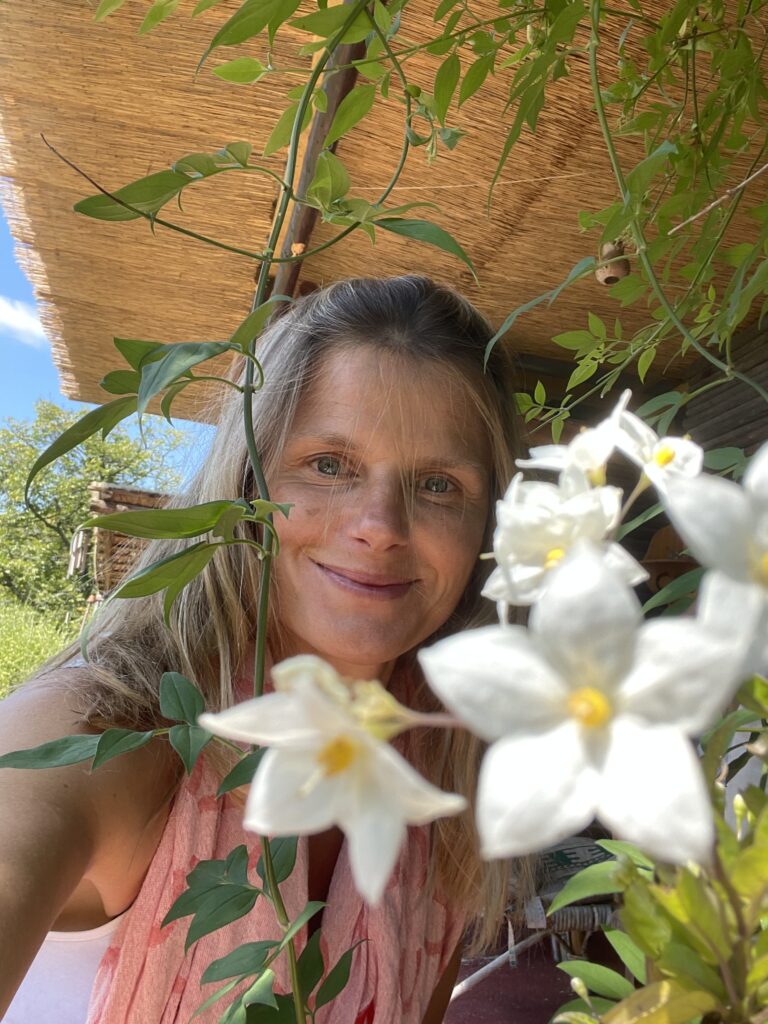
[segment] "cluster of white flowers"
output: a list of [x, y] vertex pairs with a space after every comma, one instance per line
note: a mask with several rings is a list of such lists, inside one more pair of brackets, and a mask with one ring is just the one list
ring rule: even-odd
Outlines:
[[[768, 657], [768, 444], [753, 460], [743, 486], [702, 474], [702, 450], [688, 439], [661, 437], [627, 409], [628, 391], [604, 423], [578, 434], [569, 444], [536, 448], [518, 466], [557, 472], [558, 483], [527, 481], [518, 473], [497, 508], [494, 554], [497, 565], [483, 593], [498, 605], [500, 624], [454, 635], [419, 653], [428, 683], [450, 711], [489, 746], [482, 763], [477, 800], [477, 824], [484, 856], [491, 858], [531, 853], [581, 830], [597, 816], [616, 835], [669, 862], [708, 861], [715, 833], [706, 787], [691, 740], [710, 727], [746, 673], [766, 668]], [[244, 825], [265, 835], [308, 834], [336, 824], [348, 835], [353, 876], [363, 897], [376, 903], [392, 870], [408, 823], [419, 824], [462, 811], [467, 802], [426, 783], [387, 743], [396, 733], [430, 720], [399, 705], [378, 683], [347, 683], [318, 658], [296, 657], [272, 669], [276, 692], [199, 720], [212, 733], [269, 747], [250, 788]], [[639, 487], [654, 485], [679, 533], [706, 568], [697, 616], [644, 621], [632, 587], [647, 577], [641, 566], [613, 539], [622, 516], [622, 490], [606, 485], [606, 463], [617, 450], [641, 469]], [[510, 605], [531, 606], [529, 627], [507, 624]]]

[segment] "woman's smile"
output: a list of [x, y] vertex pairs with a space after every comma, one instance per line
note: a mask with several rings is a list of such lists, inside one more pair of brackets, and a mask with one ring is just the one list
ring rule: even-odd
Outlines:
[[416, 581], [411, 579], [403, 579], [389, 574], [364, 572], [322, 564], [310, 559], [325, 575], [331, 582], [347, 590], [351, 593], [378, 600], [394, 600], [405, 596], [410, 590]]

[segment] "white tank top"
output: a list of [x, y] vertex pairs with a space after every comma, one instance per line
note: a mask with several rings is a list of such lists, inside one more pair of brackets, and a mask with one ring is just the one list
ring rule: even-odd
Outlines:
[[87, 931], [69, 932], [50, 931], [45, 939], [0, 1024], [36, 1024], [40, 1021], [55, 1020], [57, 1024], [85, 1024], [90, 996], [98, 966], [109, 945], [111, 937], [127, 911], [103, 925]]

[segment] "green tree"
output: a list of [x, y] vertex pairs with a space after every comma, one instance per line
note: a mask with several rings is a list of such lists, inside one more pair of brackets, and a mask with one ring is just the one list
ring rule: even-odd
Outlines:
[[119, 426], [104, 440], [98, 432], [41, 472], [33, 484], [32, 497], [38, 516], [28, 509], [23, 501], [26, 477], [37, 456], [80, 417], [48, 401], [37, 402], [35, 420], [6, 419], [0, 423], [0, 595], [4, 594], [62, 621], [82, 613], [84, 599], [93, 587], [90, 575], [67, 579], [69, 548], [74, 531], [89, 516], [88, 485], [96, 480], [170, 492], [179, 486], [180, 477], [175, 460], [183, 441], [184, 433], [150, 417], [144, 417], [144, 443]]

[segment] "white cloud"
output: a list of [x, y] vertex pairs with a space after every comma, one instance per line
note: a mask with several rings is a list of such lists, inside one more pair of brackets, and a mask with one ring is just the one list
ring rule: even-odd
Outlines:
[[7, 336], [16, 341], [34, 348], [45, 348], [48, 344], [42, 324], [34, 306], [19, 300], [0, 295], [0, 337]]

